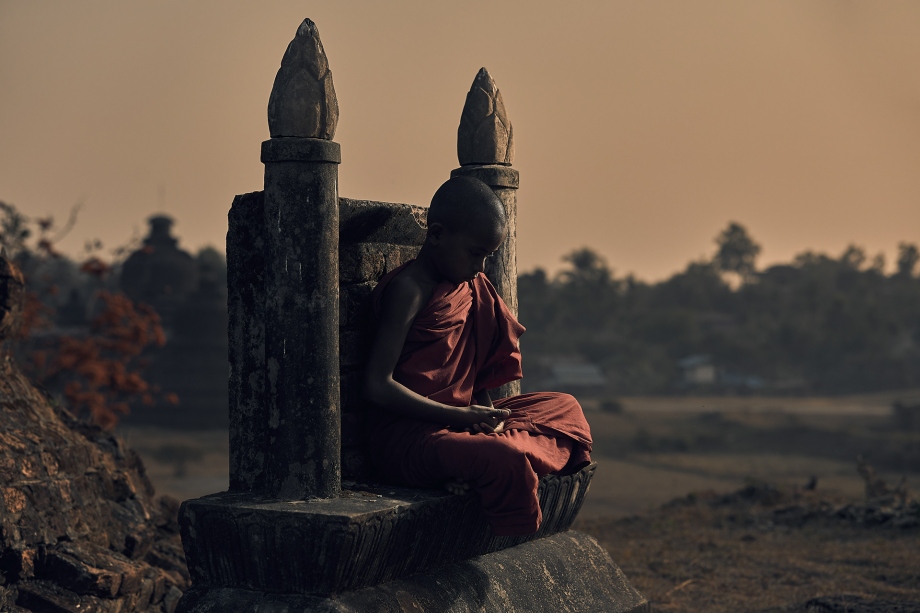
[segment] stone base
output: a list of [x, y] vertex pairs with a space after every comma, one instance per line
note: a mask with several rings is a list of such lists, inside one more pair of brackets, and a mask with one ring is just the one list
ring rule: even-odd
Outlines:
[[221, 493], [183, 502], [179, 518], [184, 549], [193, 585], [241, 589], [257, 592], [300, 594], [323, 596], [350, 592], [404, 578], [568, 530], [582, 504], [596, 466], [592, 464], [569, 476], [549, 475], [540, 480], [539, 497], [544, 519], [536, 534], [520, 537], [493, 537], [476, 495], [454, 496], [441, 489], [436, 491], [391, 487], [371, 487], [344, 490], [338, 498], [291, 501], [264, 499], [249, 493]]
[[250, 611], [256, 613], [401, 613], [405, 612], [444, 613], [476, 612], [531, 613], [637, 613], [650, 611], [647, 601], [630, 585], [625, 576], [593, 538], [577, 532], [569, 531], [425, 572], [415, 576], [325, 598], [302, 595], [263, 593], [231, 588], [194, 587], [185, 593], [176, 613], [224, 613], [232, 611]]

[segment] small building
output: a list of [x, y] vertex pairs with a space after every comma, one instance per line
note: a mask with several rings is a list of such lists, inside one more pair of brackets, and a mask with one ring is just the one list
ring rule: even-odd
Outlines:
[[718, 379], [718, 371], [709, 354], [695, 354], [687, 357], [677, 362], [682, 372], [682, 383], [687, 386], [694, 386], [715, 385]]
[[527, 391], [550, 390], [571, 393], [575, 395], [597, 393], [605, 389], [609, 383], [609, 379], [598, 365], [587, 361], [579, 357], [572, 357], [548, 356], [539, 360], [539, 364], [534, 364], [534, 368], [526, 366], [524, 381]]

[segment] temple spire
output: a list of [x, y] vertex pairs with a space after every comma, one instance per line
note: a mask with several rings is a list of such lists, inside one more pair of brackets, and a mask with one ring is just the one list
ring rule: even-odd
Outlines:
[[299, 137], [332, 140], [338, 120], [338, 106], [331, 73], [316, 25], [309, 19], [305, 19], [299, 27], [293, 39], [287, 47], [273, 85], [268, 106], [268, 122], [271, 137]]
[[514, 149], [512, 125], [507, 115], [500, 92], [488, 71], [483, 66], [476, 76], [466, 99], [458, 129], [458, 158], [461, 166], [476, 164], [483, 165], [492, 164], [511, 165], [514, 157]]

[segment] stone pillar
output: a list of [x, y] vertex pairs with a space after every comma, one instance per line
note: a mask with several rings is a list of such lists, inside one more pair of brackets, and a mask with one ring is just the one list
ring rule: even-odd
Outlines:
[[267, 438], [266, 430], [268, 419], [265, 394], [265, 245], [264, 199], [261, 191], [236, 196], [228, 215], [227, 248], [228, 358], [230, 368], [229, 379], [229, 470], [231, 491], [256, 491], [263, 484]]
[[[513, 131], [499, 90], [486, 68], [481, 68], [474, 80], [463, 109], [458, 130], [458, 157], [461, 167], [452, 171], [450, 176], [473, 176], [491, 187], [504, 205], [508, 222], [508, 232], [504, 242], [492, 258], [487, 261], [485, 273], [509, 308], [516, 316], [518, 312], [516, 250], [516, 214], [517, 208], [516, 193], [519, 186], [519, 172], [510, 167], [514, 156]], [[506, 397], [520, 394], [520, 382], [512, 382], [501, 387], [492, 397]]]
[[[338, 207], [337, 170], [340, 159], [340, 146], [332, 140], [339, 114], [331, 76], [316, 26], [308, 19], [302, 23], [284, 55], [269, 99], [268, 116], [271, 139], [262, 143], [261, 161], [265, 164], [264, 197], [260, 208], [254, 198], [234, 205], [248, 205], [249, 211], [231, 215], [231, 223], [261, 225], [261, 229], [232, 227], [227, 238], [264, 242], [263, 248], [228, 246], [228, 254], [240, 251], [239, 265], [232, 265], [237, 283], [248, 279], [257, 295], [250, 318], [264, 317], [264, 325], [231, 323], [232, 351], [253, 372], [231, 374], [231, 479], [232, 487], [286, 500], [336, 496], [341, 489], [338, 336]], [[236, 270], [250, 263], [257, 265], [259, 250], [264, 258], [264, 273]], [[260, 369], [252, 363], [261, 349], [265, 352]], [[259, 346], [258, 334], [264, 334], [264, 345]], [[245, 307], [247, 300], [237, 300], [237, 306]]]

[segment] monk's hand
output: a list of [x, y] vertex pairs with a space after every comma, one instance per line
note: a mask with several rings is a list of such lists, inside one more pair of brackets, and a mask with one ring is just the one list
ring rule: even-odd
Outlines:
[[479, 405], [470, 405], [467, 410], [471, 413], [472, 423], [467, 427], [467, 431], [474, 433], [498, 433], [504, 430], [504, 420], [510, 416], [510, 411], [506, 409], [500, 409]]
[[487, 423], [474, 424], [466, 430], [472, 433], [482, 433], [486, 434], [493, 433], [497, 434], [503, 432], [505, 428], [505, 422], [501, 420], [497, 425], [493, 426]]

